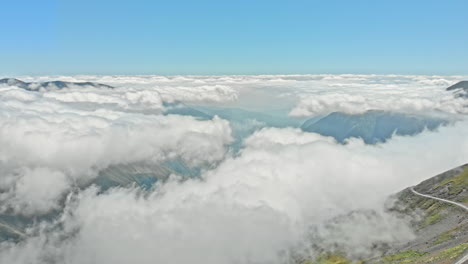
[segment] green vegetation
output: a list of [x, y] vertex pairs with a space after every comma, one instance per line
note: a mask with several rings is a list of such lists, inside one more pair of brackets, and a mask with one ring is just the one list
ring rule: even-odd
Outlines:
[[432, 255], [426, 258], [424, 258], [417, 262], [415, 263], [427, 263], [444, 260], [450, 259], [454, 259], [460, 257], [468, 248], [468, 243], [464, 243], [454, 247], [444, 250], [439, 253], [435, 255]]
[[382, 259], [383, 263], [387, 264], [408, 263], [422, 264], [429, 263], [451, 259], [459, 258], [468, 248], [468, 243], [463, 243], [451, 248], [440, 251], [434, 254], [428, 254], [428, 253], [411, 250], [400, 252], [392, 255], [386, 256]]
[[450, 240], [455, 236], [453, 236], [451, 231], [447, 231], [439, 235], [433, 243], [433, 245], [438, 245], [448, 241]]
[[431, 199], [432, 203], [433, 202], [430, 207], [429, 207], [424, 211], [427, 213], [431, 213], [439, 211], [443, 205], [446, 205], [438, 201]]
[[439, 202], [436, 200], [432, 199], [422, 198], [420, 203], [418, 203], [418, 205], [419, 207], [427, 212], [429, 212], [435, 210], [439, 205], [438, 206]]
[[364, 263], [362, 261], [354, 262], [342, 256], [338, 255], [324, 255], [320, 257], [319, 257], [313, 261], [309, 260], [302, 263], [303, 264], [360, 264]]
[[450, 184], [449, 187], [449, 194], [457, 194], [461, 192], [462, 190], [468, 186], [468, 168], [466, 168], [463, 172], [456, 176], [445, 180], [440, 183], [439, 183], [437, 187], [441, 187]]
[[420, 228], [424, 228], [428, 226], [432, 225], [439, 222], [443, 219], [444, 219], [445, 215], [442, 214], [438, 212], [436, 212], [432, 214], [424, 219], [419, 225]]
[[426, 252], [421, 252], [413, 250], [408, 250], [406, 251], [400, 252], [392, 255], [386, 256], [383, 259], [384, 263], [414, 263], [414, 261], [423, 256], [427, 254]]
[[453, 233], [461, 229], [461, 226], [458, 226], [446, 232], [440, 234], [433, 243], [433, 245], [438, 245], [448, 241], [454, 238], [454, 237]]
[[461, 244], [456, 246], [445, 250], [438, 256], [440, 260], [441, 259], [451, 259], [459, 257], [464, 251], [468, 249], [468, 243], [463, 243]]
[[444, 219], [446, 215], [443, 210], [451, 206], [453, 206], [452, 205], [437, 201], [433, 199], [425, 199], [423, 198], [417, 202], [417, 207], [423, 210], [426, 216], [419, 224], [419, 228], [424, 228], [437, 223]]

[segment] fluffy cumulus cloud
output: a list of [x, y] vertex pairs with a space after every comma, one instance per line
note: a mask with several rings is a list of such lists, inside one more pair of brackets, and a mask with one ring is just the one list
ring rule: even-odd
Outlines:
[[156, 91], [140, 90], [136, 90], [130, 89], [123, 92], [118, 92], [109, 93], [109, 91], [90, 88], [91, 89], [84, 89], [76, 91], [72, 90], [51, 91], [43, 95], [44, 97], [53, 99], [64, 102], [80, 103], [105, 104], [114, 105], [124, 109], [152, 109], [162, 111], [163, 107], [163, 101], [160, 94]]
[[63, 172], [45, 167], [41, 168], [31, 168], [23, 167], [14, 172], [17, 175], [4, 175], [10, 182], [9, 184], [5, 184], [5, 180], [2, 181], [2, 187], [6, 189], [6, 191], [0, 195], [0, 199], [4, 202], [3, 206], [12, 208], [18, 212], [32, 213], [37, 212], [46, 212], [52, 209], [57, 209], [57, 200], [60, 196], [71, 184], [68, 178]]
[[[0, 110], [0, 161], [3, 176], [0, 180], [0, 189], [5, 190], [0, 197], [3, 202], [2, 209], [12, 208], [25, 214], [44, 212], [57, 206], [57, 202], [64, 190], [70, 188], [72, 184], [84, 184], [96, 176], [98, 171], [111, 165], [145, 161], [159, 162], [174, 159], [180, 159], [193, 166], [213, 163], [221, 159], [225, 153], [225, 145], [231, 141], [231, 132], [228, 122], [216, 117], [211, 120], [200, 121], [188, 116], [164, 115], [148, 115], [114, 110], [103, 107], [95, 107], [90, 110], [75, 107], [45, 93], [30, 92], [13, 88], [7, 88], [2, 91]], [[144, 105], [152, 97], [139, 96], [131, 98], [136, 105]], [[94, 94], [86, 98], [92, 98], [96, 104], [106, 105], [107, 99]], [[77, 94], [84, 93], [78, 90]]]
[[405, 112], [415, 113], [429, 111], [438, 111], [455, 114], [460, 113], [468, 113], [468, 104], [467, 100], [461, 97], [455, 97], [452, 95], [441, 95], [441, 98], [436, 96], [432, 98], [430, 97], [421, 98], [418, 96], [405, 98], [403, 95], [384, 95], [380, 98], [371, 97], [360, 95], [355, 95], [342, 92], [343, 93], [322, 94], [305, 96], [301, 98], [297, 106], [292, 109], [290, 113], [293, 116], [310, 116], [326, 114], [332, 112], [339, 112], [351, 114], [358, 114], [363, 113], [369, 110], [379, 110]]
[[33, 78], [27, 77], [20, 79], [28, 81], [37, 82], [55, 80], [59, 80], [71, 82], [77, 82], [90, 81], [109, 84], [115, 87], [110, 94], [106, 89], [98, 89], [78, 87], [78, 91], [75, 89], [56, 90], [51, 90], [46, 96], [67, 102], [94, 102], [115, 104], [127, 108], [134, 106], [152, 108], [158, 109], [162, 107], [162, 103], [172, 103], [176, 102], [195, 103], [223, 103], [237, 101], [239, 92], [227, 83], [205, 82], [195, 77], [175, 77], [153, 76], [78, 76], [74, 77], [66, 76], [60, 76], [58, 77], [37, 77]]
[[[396, 137], [384, 144], [368, 145], [356, 139], [340, 145], [331, 138], [290, 128], [262, 128], [244, 140], [240, 152], [226, 154], [226, 145], [232, 142], [229, 122], [216, 117], [211, 120], [201, 121], [189, 116], [161, 115], [165, 102], [234, 104], [239, 106], [286, 109], [295, 115], [315, 115], [332, 111], [357, 112], [384, 106], [386, 110], [460, 112], [455, 98], [443, 88], [463, 77], [418, 76], [304, 75], [298, 76], [91, 76], [58, 77], [67, 81], [94, 81], [117, 86], [111, 93], [88, 88], [45, 92], [30, 92], [15, 88], [1, 88], [0, 123], [0, 198], [2, 209], [29, 215], [54, 209], [61, 209], [56, 216], [33, 225], [27, 231], [27, 237], [20, 242], [0, 242], [0, 263], [100, 263], [193, 263], [216, 264], [253, 263], [287, 263], [294, 258], [317, 254], [320, 249], [333, 249], [344, 251], [351, 256], [368, 256], [377, 243], [402, 243], [414, 238], [407, 220], [389, 214], [382, 208], [388, 196], [433, 175], [467, 162], [468, 156], [468, 124], [466, 120], [412, 137]], [[182, 179], [176, 176], [147, 190], [134, 187], [113, 188], [103, 192], [94, 186], [68, 192], [72, 187], [95, 177], [97, 171], [110, 165], [146, 161], [159, 162], [178, 158], [193, 166], [212, 165], [203, 169], [199, 178]], [[28, 80], [46, 80], [51, 77], [35, 77]]]
[[468, 103], [466, 99], [460, 97], [454, 96], [453, 92], [447, 91], [445, 89], [460, 80], [466, 79], [466, 77], [460, 76], [445, 77], [437, 76], [398, 76], [386, 75], [382, 76], [376, 75], [367, 76], [345, 75], [325, 78], [315, 84], [319, 89], [305, 89], [298, 94], [298, 101], [289, 114], [293, 116], [309, 116], [325, 114], [332, 112], [342, 112], [350, 114], [358, 114], [370, 110], [381, 110], [403, 112], [441, 112], [454, 114], [459, 113], [464, 114], [468, 113]]
[[163, 110], [163, 103], [183, 102], [188, 103], [209, 103], [214, 102], [219, 103], [233, 101], [237, 100], [237, 95], [236, 91], [227, 86], [221, 85], [215, 85], [211, 86], [181, 87], [156, 87], [149, 89], [145, 86], [136, 88], [120, 89], [114, 89], [112, 93], [102, 89], [89, 88], [78, 91], [65, 89], [60, 91], [51, 91], [44, 96], [65, 102], [77, 102], [102, 103], [113, 104], [123, 108], [130, 109], [134, 108], [141, 109], [150, 109]]
[[[299, 250], [303, 254], [314, 254], [312, 248], [333, 246], [357, 255], [368, 254], [376, 242], [388, 243], [403, 242], [414, 237], [406, 221], [382, 212], [382, 204], [388, 195], [425, 178], [466, 161], [468, 157], [468, 123], [463, 122], [453, 127], [447, 127], [438, 132], [427, 132], [416, 137], [401, 137], [380, 146], [369, 146], [358, 140], [341, 145], [328, 138], [291, 129], [263, 129], [247, 139], [245, 147], [238, 156], [225, 159], [218, 167], [204, 173], [201, 179], [194, 179], [181, 182], [175, 180], [155, 187], [149, 194], [136, 189], [113, 189], [100, 195], [95, 188], [90, 188], [70, 198], [58, 227], [40, 231], [34, 236], [18, 244], [2, 243], [0, 260], [10, 263], [45, 262], [52, 259], [65, 263], [178, 263], [184, 262], [207, 263], [285, 263]], [[340, 224], [340, 217], [353, 211], [353, 215]], [[357, 214], [358, 210], [371, 210], [369, 214]], [[312, 243], [316, 247], [308, 247]]]

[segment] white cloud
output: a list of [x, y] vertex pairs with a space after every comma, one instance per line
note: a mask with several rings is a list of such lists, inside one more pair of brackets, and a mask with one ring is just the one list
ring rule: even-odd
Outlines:
[[[55, 171], [48, 168], [37, 168], [33, 169], [29, 168], [23, 168], [19, 171], [16, 171], [17, 175], [11, 176], [4, 175], [4, 177], [11, 178], [9, 180], [15, 183], [9, 186], [4, 186], [10, 188], [7, 192], [0, 195], [0, 199], [5, 202], [2, 206], [5, 208], [13, 208], [14, 211], [28, 215], [36, 213], [45, 213], [52, 209], [58, 209], [58, 201], [62, 193], [70, 187], [71, 185], [67, 176], [60, 171]], [[13, 179], [13, 177], [17, 178], [19, 179]]]
[[336, 93], [313, 95], [304, 97], [299, 101], [298, 105], [291, 110], [290, 115], [295, 116], [310, 116], [326, 114], [332, 112], [339, 112], [351, 114], [358, 114], [363, 113], [369, 110], [380, 110], [404, 112], [410, 113], [419, 112], [431, 112], [440, 111], [452, 114], [468, 114], [468, 100], [460, 97], [447, 96], [431, 98], [407, 98], [401, 95], [382, 95], [382, 98], [377, 98], [374, 96], [356, 95], [344, 93]]
[[[231, 142], [231, 130], [228, 122], [216, 117], [211, 120], [199, 121], [192, 117], [171, 115], [149, 115], [106, 109], [107, 97], [89, 92], [69, 92], [75, 95], [84, 95], [98, 106], [88, 110], [62, 101], [78, 102], [80, 97], [66, 97], [69, 99], [58, 101], [47, 93], [43, 94], [8, 88], [0, 96], [0, 164], [5, 164], [1, 172], [9, 177], [0, 178], [0, 184], [8, 195], [2, 195], [1, 200], [8, 206], [24, 214], [43, 212], [56, 207], [61, 194], [75, 182], [81, 185], [95, 177], [98, 171], [110, 165], [143, 161], [160, 162], [173, 159], [181, 159], [191, 166], [199, 166], [213, 163], [222, 159], [226, 151], [225, 146]], [[152, 97], [143, 90], [138, 93], [126, 92], [127, 99], [138, 107], [152, 101]]]
[[224, 85], [214, 85], [210, 86], [206, 85], [189, 87], [181, 86], [172, 87], [168, 86], [162, 87], [157, 87], [156, 90], [160, 92], [163, 99], [166, 102], [172, 103], [177, 101], [193, 103], [214, 102], [223, 102], [236, 101], [238, 97], [237, 91], [228, 86]]
[[454, 97], [452, 92], [444, 90], [450, 85], [467, 78], [462, 76], [424, 76], [384, 75], [347, 75], [343, 76], [328, 76], [311, 84], [310, 88], [304, 87], [295, 93], [299, 99], [296, 105], [291, 109], [290, 116], [309, 116], [325, 114], [332, 112], [342, 112], [352, 114], [362, 113], [368, 110], [382, 110], [402, 112], [444, 112], [452, 114], [463, 113], [468, 113], [467, 100]]
[[[251, 136], [239, 156], [225, 159], [217, 168], [204, 173], [202, 179], [193, 179], [182, 182], [176, 180], [159, 186], [147, 195], [136, 189], [114, 189], [99, 195], [93, 187], [81, 193], [69, 201], [62, 223], [63, 229], [53, 229], [14, 247], [4, 244], [0, 255], [7, 263], [14, 263], [15, 258], [23, 258], [18, 263], [40, 259], [47, 257], [66, 263], [180, 263], [184, 262], [205, 263], [281, 263], [289, 257], [290, 249], [302, 249], [313, 255], [312, 248], [306, 248], [311, 228], [315, 230], [312, 242], [322, 247], [339, 246], [352, 255], [368, 254], [376, 242], [403, 242], [414, 238], [406, 221], [389, 215], [382, 211], [382, 204], [388, 195], [423, 179], [465, 162], [468, 158], [468, 123], [462, 122], [453, 127], [441, 128], [439, 132], [426, 132], [415, 137], [399, 137], [387, 143], [376, 146], [367, 145], [357, 139], [346, 145], [338, 144], [328, 138], [292, 129], [264, 129]], [[325, 226], [337, 216], [364, 209], [377, 211], [372, 217], [357, 214], [331, 228]], [[55, 238], [74, 234], [58, 243]], [[42, 248], [42, 253], [37, 253], [37, 248]]]
[[43, 96], [47, 98], [52, 98], [63, 102], [84, 103], [107, 104], [114, 104], [125, 109], [129, 109], [136, 108], [136, 109], [143, 108], [156, 109], [162, 111], [163, 107], [162, 97], [155, 91], [127, 91], [120, 93], [115, 92], [111, 93], [108, 91], [91, 91], [93, 90], [86, 91], [83, 89], [78, 91], [71, 90], [73, 91], [64, 90], [47, 92]]
[[153, 75], [131, 76], [62, 76], [20, 77], [27, 81], [45, 81], [59, 79], [65, 81], [93, 81], [112, 85], [118, 87], [114, 90], [115, 96], [106, 92], [106, 96], [117, 97], [121, 101], [120, 91], [132, 89], [138, 91], [143, 90], [160, 95], [162, 102], [171, 102], [178, 101], [199, 104], [217, 104], [259, 109], [273, 109], [290, 108], [292, 116], [308, 116], [339, 111], [350, 113], [361, 113], [370, 109], [376, 109], [396, 111], [440, 111], [450, 113], [467, 113], [466, 101], [461, 98], [455, 99], [451, 91], [444, 91], [447, 87], [461, 80], [468, 79], [468, 76], [454, 76], [394, 75], [361, 75], [345, 74], [339, 75], [320, 74], [316, 75], [274, 75], [220, 76], [161, 76]]
[[[112, 92], [86, 88], [40, 93], [27, 92], [14, 88], [0, 88], [0, 174], [0, 188], [7, 191], [0, 198], [4, 205], [24, 214], [43, 212], [57, 207], [57, 202], [75, 182], [87, 181], [96, 175], [96, 171], [109, 165], [139, 161], [161, 161], [178, 157], [193, 165], [208, 164], [214, 165], [203, 172], [200, 179], [172, 180], [147, 192], [132, 188], [116, 188], [100, 194], [93, 186], [68, 197], [64, 211], [56, 223], [40, 224], [28, 231], [32, 236], [17, 244], [6, 242], [0, 243], [0, 263], [7, 263], [144, 263], [284, 263], [293, 249], [315, 254], [307, 240], [312, 236], [314, 243], [327, 248], [334, 244], [345, 248], [350, 255], [368, 254], [374, 242], [401, 242], [414, 237], [404, 219], [398, 219], [383, 212], [382, 205], [388, 195], [417, 183], [421, 180], [466, 162], [468, 158], [468, 123], [464, 121], [413, 137], [396, 137], [384, 144], [368, 145], [359, 140], [351, 140], [345, 145], [336, 143], [333, 139], [291, 128], [266, 128], [258, 131], [244, 141], [244, 148], [236, 156], [225, 156], [225, 145], [232, 142], [229, 122], [217, 118], [201, 122], [191, 117], [159, 115], [164, 102], [181, 101], [193, 103], [233, 104], [238, 107], [264, 107], [268, 109], [299, 109], [297, 115], [311, 115], [331, 111], [358, 112], [377, 107], [393, 110], [412, 111], [440, 110], [450, 113], [458, 112], [464, 101], [454, 101], [451, 93], [444, 91], [445, 86], [464, 77], [457, 76], [297, 75], [287, 76], [93, 76], [59, 77], [65, 81], [94, 81], [118, 86]], [[373, 210], [375, 215], [369, 218], [359, 214], [329, 229], [325, 224], [354, 210]], [[27, 80], [46, 80], [51, 77], [35, 77]], [[140, 110], [156, 110], [149, 113]]]

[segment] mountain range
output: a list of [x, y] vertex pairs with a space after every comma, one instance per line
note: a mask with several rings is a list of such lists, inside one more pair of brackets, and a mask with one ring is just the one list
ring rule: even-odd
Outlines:
[[91, 82], [75, 82], [57, 81], [35, 82], [26, 82], [19, 80], [15, 78], [5, 78], [0, 80], [0, 85], [14, 86], [30, 91], [39, 91], [43, 89], [47, 90], [49, 89], [53, 90], [57, 89], [72, 88], [73, 86], [86, 87], [102, 88], [113, 89], [114, 87], [109, 85]]
[[394, 135], [411, 136], [420, 133], [426, 129], [433, 130], [440, 126], [449, 123], [445, 119], [413, 114], [395, 113], [375, 110], [371, 110], [361, 114], [349, 114], [338, 112], [332, 113], [318, 120], [313, 118], [304, 122], [301, 128], [304, 131], [317, 133], [326, 136], [334, 137], [339, 142], [344, 143], [346, 139], [354, 137], [361, 138], [366, 144], [374, 144], [384, 142]]

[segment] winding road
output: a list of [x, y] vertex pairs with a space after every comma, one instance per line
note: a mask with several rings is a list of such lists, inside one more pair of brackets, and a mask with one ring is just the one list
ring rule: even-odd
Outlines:
[[[464, 205], [463, 204], [448, 200], [431, 196], [429, 195], [422, 194], [414, 190], [414, 187], [411, 187], [410, 189], [414, 194], [427, 198], [436, 200], [454, 205], [462, 208], [466, 211], [468, 211], [468, 207]], [[453, 264], [462, 264], [467, 263], [468, 259], [468, 253], [456, 262]]]

